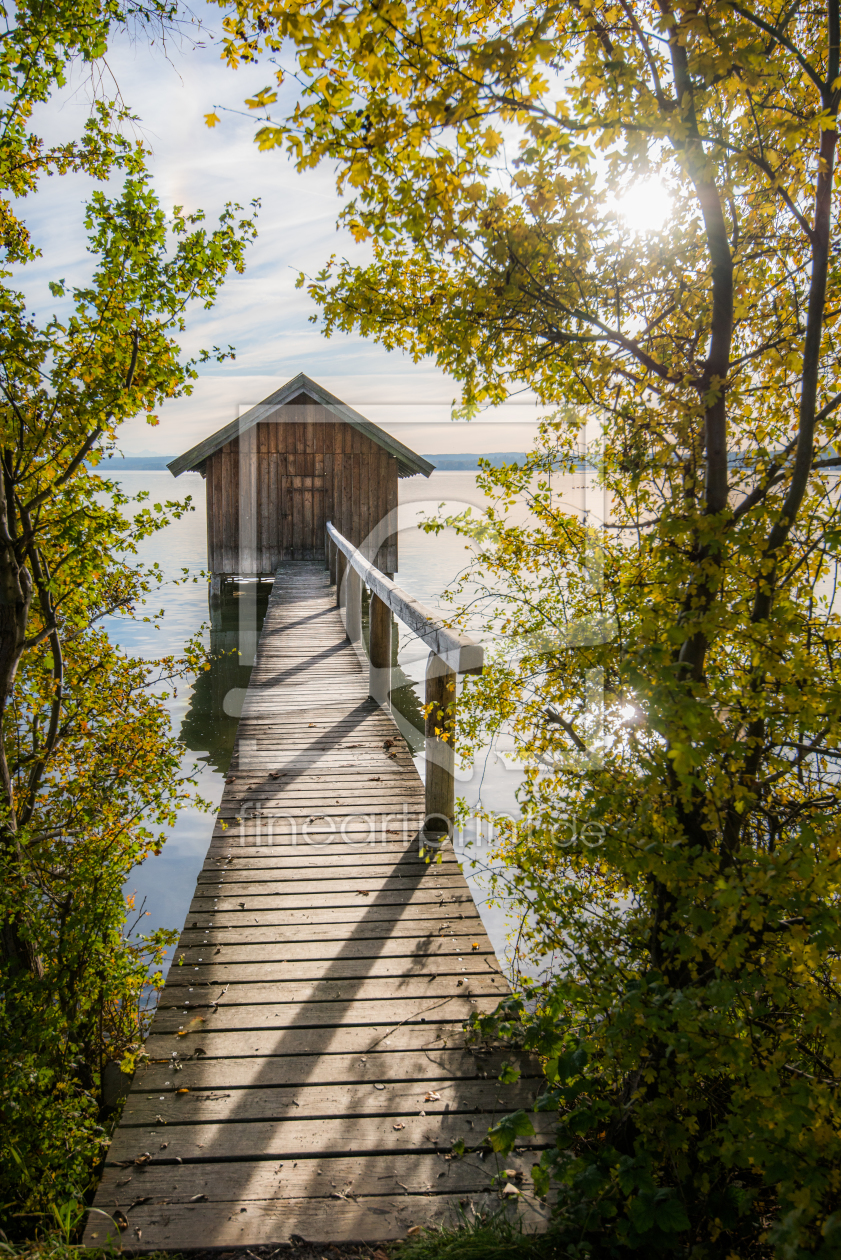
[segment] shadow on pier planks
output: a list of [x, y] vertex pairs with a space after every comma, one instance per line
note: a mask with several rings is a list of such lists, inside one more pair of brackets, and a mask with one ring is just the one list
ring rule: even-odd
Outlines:
[[[496, 1116], [530, 1103], [539, 1085], [536, 1067], [526, 1063], [517, 1086], [498, 1086], [501, 1055], [466, 1049], [462, 1025], [473, 1011], [491, 1011], [508, 989], [463, 875], [451, 852], [442, 863], [426, 864], [418, 851], [425, 792], [408, 750], [387, 713], [367, 697], [367, 678], [344, 632], [328, 576], [316, 562], [285, 564], [276, 577], [242, 713], [231, 768], [208, 852], [147, 1044], [149, 1063], [137, 1073], [109, 1153], [94, 1207], [127, 1217], [123, 1246], [137, 1251], [281, 1244], [296, 1236], [321, 1242], [402, 1238], [412, 1225], [453, 1221], [455, 1212], [498, 1209], [494, 1156], [449, 1157], [455, 1139], [475, 1148]], [[99, 1247], [118, 1230], [104, 1215], [90, 1214], [85, 1244]], [[529, 1179], [539, 1135], [505, 1161]], [[523, 1199], [517, 1204], [531, 1227], [543, 1220], [542, 1208]]]

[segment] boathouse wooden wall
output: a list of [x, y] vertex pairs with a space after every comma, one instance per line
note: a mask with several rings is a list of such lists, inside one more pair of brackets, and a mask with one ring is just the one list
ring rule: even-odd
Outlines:
[[[220, 575], [273, 575], [282, 561], [323, 559], [325, 524], [329, 519], [354, 545], [362, 547], [375, 527], [398, 507], [398, 467], [396, 458], [324, 407], [286, 405], [209, 456], [205, 464], [209, 570]], [[369, 558], [387, 574], [398, 571], [397, 540], [394, 534]]]

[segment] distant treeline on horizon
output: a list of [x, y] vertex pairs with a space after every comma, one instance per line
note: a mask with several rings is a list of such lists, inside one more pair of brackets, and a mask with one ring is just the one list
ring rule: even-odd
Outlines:
[[[493, 452], [487, 453], [428, 454], [423, 457], [434, 465], [437, 471], [478, 471], [480, 458], [486, 460], [495, 468], [514, 463], [521, 464], [526, 460], [526, 452]], [[168, 463], [175, 459], [175, 455], [147, 455], [123, 457], [115, 456], [105, 458], [98, 466], [101, 470], [119, 467], [122, 471], [161, 471], [166, 470]], [[728, 465], [732, 468], [742, 467], [745, 463], [744, 456], [738, 452], [729, 452], [728, 457]], [[579, 471], [585, 467], [583, 461], [576, 466]]]
[[[492, 453], [431, 454], [423, 456], [440, 471], [476, 471], [479, 467], [479, 459], [485, 459], [494, 467], [500, 467], [507, 464], [524, 462], [526, 456], [525, 452], [496, 452]], [[149, 455], [145, 456], [108, 457], [99, 464], [100, 469], [119, 465], [123, 471], [157, 471], [166, 470], [168, 463], [175, 459], [175, 455]]]

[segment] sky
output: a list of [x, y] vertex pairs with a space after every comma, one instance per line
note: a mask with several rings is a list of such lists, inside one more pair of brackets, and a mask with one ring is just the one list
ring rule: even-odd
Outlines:
[[[127, 104], [140, 116], [139, 131], [153, 152], [150, 164], [156, 190], [165, 207], [203, 208], [211, 221], [230, 199], [246, 205], [255, 197], [262, 198], [258, 241], [249, 249], [246, 273], [230, 278], [211, 312], [194, 309], [182, 342], [187, 353], [215, 344], [236, 346], [236, 361], [204, 368], [191, 397], [164, 404], [157, 429], [138, 419], [124, 426], [119, 444], [125, 455], [181, 453], [302, 371], [414, 449], [426, 453], [528, 450], [540, 413], [527, 393], [473, 422], [451, 422], [450, 410], [459, 388], [429, 361], [419, 364], [357, 336], [337, 335], [328, 341], [309, 320], [316, 306], [294, 283], [299, 270], [314, 274], [333, 251], [352, 258], [355, 247], [349, 235], [335, 230], [339, 202], [327, 167], [300, 176], [281, 152], [260, 153], [252, 141], [257, 125], [241, 102], [271, 80], [268, 66], [232, 71], [220, 60], [221, 9], [192, 6], [207, 27], [203, 48], [172, 40], [165, 49], [121, 36], [108, 52], [108, 69]], [[56, 303], [49, 293], [47, 281], [62, 278], [70, 284], [84, 282], [91, 266], [83, 226], [84, 204], [95, 184], [84, 176], [63, 176], [44, 181], [40, 192], [18, 205], [44, 255], [16, 277], [41, 321], [53, 313]], [[51, 141], [79, 134], [87, 112], [88, 88], [78, 79], [35, 115], [35, 127]], [[223, 121], [213, 130], [206, 128], [203, 115], [215, 109]]]

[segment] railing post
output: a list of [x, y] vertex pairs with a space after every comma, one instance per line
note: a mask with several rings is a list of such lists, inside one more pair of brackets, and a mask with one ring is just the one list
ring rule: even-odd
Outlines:
[[342, 587], [345, 571], [347, 566], [347, 562], [343, 552], [336, 548], [336, 602], [337, 608], [341, 608], [342, 604]]
[[392, 630], [392, 619], [391, 610], [372, 590], [370, 597], [369, 612], [369, 695], [382, 707], [388, 708], [391, 686]]
[[359, 642], [362, 638], [361, 603], [362, 599], [362, 579], [352, 565], [348, 564], [347, 569], [347, 584], [345, 625], [347, 636], [351, 643]]
[[425, 801], [426, 817], [425, 834], [428, 838], [452, 836], [455, 812], [455, 755], [454, 751], [456, 674], [440, 656], [430, 652], [427, 666], [425, 696], [427, 711], [425, 722], [425, 756], [426, 768]]

